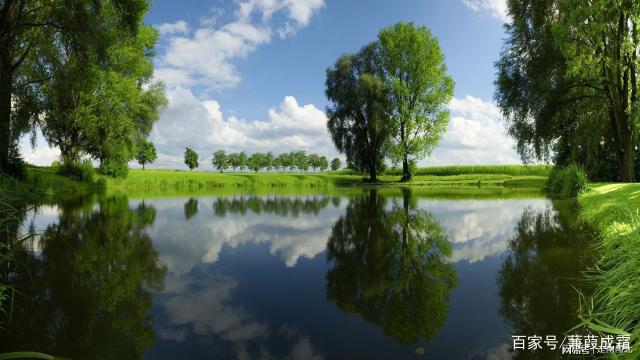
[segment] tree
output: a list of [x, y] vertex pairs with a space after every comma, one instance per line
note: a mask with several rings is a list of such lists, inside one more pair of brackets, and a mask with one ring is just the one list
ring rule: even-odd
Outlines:
[[[147, 66], [132, 67], [130, 62], [138, 62], [140, 58], [151, 58], [155, 39], [139, 47], [138, 57], [129, 51], [129, 57], [112, 55], [116, 49], [127, 48], [141, 38], [150, 39], [146, 34], [155, 33], [154, 28], [142, 26], [142, 21], [149, 6], [148, 1], [132, 0], [121, 0], [103, 3], [85, 0], [78, 0], [67, 3], [61, 8], [57, 2], [45, 2], [33, 0], [18, 1], [3, 1], [0, 5], [0, 36], [2, 43], [0, 54], [0, 172], [10, 167], [8, 158], [17, 138], [27, 129], [40, 126], [45, 132], [49, 131], [47, 122], [41, 123], [42, 116], [49, 116], [57, 122], [52, 128], [60, 130], [66, 122], [71, 123], [83, 118], [84, 125], [97, 123], [86, 114], [99, 114], [105, 131], [95, 133], [94, 146], [105, 144], [105, 149], [121, 151], [118, 156], [125, 162], [134, 158], [135, 143], [142, 138], [128, 133], [126, 139], [120, 136], [118, 127], [111, 128], [111, 122], [119, 123], [119, 119], [104, 110], [126, 109], [131, 117], [139, 117], [146, 107], [132, 94], [131, 87], [122, 85], [122, 78], [128, 78], [139, 93], [156, 92], [158, 86], [146, 86], [153, 68], [149, 61]], [[83, 137], [76, 139], [72, 136], [62, 142], [63, 160], [76, 160], [77, 144]], [[112, 133], [121, 143], [118, 147], [107, 141]], [[127, 93], [115, 99], [103, 95], [120, 91]], [[111, 86], [115, 81], [115, 73], [121, 76], [117, 89]], [[115, 64], [119, 60], [127, 70], [121, 73]], [[146, 137], [144, 124], [137, 122], [141, 133]], [[78, 123], [69, 125], [69, 133], [78, 128]], [[122, 152], [121, 144], [127, 144], [126, 154]], [[99, 107], [88, 105], [91, 100]], [[57, 103], [58, 107], [48, 106], [52, 103]], [[70, 104], [83, 106], [66, 107]], [[109, 90], [105, 94], [99, 90]]]
[[227, 155], [225, 150], [217, 150], [219, 151], [215, 151], [212, 155], [212, 165], [222, 173], [223, 171], [229, 167], [230, 159], [229, 160], [230, 156]]
[[328, 160], [325, 156], [321, 156], [319, 160], [319, 167], [321, 172], [324, 172], [329, 166]]
[[246, 156], [243, 151], [242, 153], [233, 153], [228, 155], [229, 165], [232, 167], [234, 172], [235, 172], [237, 168], [243, 169], [245, 165], [246, 161]]
[[390, 135], [392, 130], [391, 117], [390, 89], [384, 78], [383, 70], [380, 65], [380, 49], [377, 43], [372, 43], [362, 48], [357, 54], [342, 55], [333, 66], [327, 70], [326, 89], [326, 94], [330, 102], [327, 112], [328, 118], [328, 128], [336, 148], [347, 156], [347, 162], [360, 171], [368, 171], [371, 181], [377, 181], [377, 174], [384, 169], [384, 157], [388, 148]]
[[265, 157], [266, 157], [264, 153], [257, 152], [253, 154], [247, 159], [247, 160], [246, 164], [248, 169], [255, 172], [259, 172], [264, 165], [265, 163]]
[[266, 153], [263, 159], [262, 169], [263, 168], [267, 170], [267, 171], [271, 171], [271, 169], [276, 167], [275, 157], [274, 156], [272, 152], [267, 152], [269, 153]]
[[291, 159], [290, 154], [286, 153], [280, 153], [275, 159], [275, 161], [278, 167], [283, 171], [290, 167], [292, 163]]
[[637, 52], [640, 44], [636, 28], [640, 9], [635, 2], [626, 0], [615, 2], [600, 1], [584, 2], [573, 0], [554, 0], [536, 1], [508, 1], [508, 10], [514, 20], [506, 26], [507, 37], [504, 50], [497, 65], [496, 100], [507, 120], [508, 133], [516, 139], [518, 152], [524, 160], [552, 157], [558, 166], [574, 162], [584, 165], [590, 177], [605, 179], [616, 173], [618, 179], [632, 182], [635, 178], [635, 162], [639, 161], [634, 148], [638, 145], [636, 115], [637, 101]]
[[313, 153], [315, 154], [310, 154], [308, 157], [308, 162], [309, 166], [313, 169], [314, 173], [320, 166], [320, 161], [321, 163], [320, 156], [320, 155]]
[[238, 153], [237, 158], [238, 166], [241, 171], [245, 169], [247, 166], [248, 157], [244, 151], [240, 151], [242, 152]]
[[184, 160], [185, 164], [189, 167], [190, 171], [199, 166], [198, 159], [199, 161], [199, 156], [195, 151], [188, 147], [187, 147], [184, 154]]
[[393, 133], [395, 140], [390, 152], [392, 157], [402, 159], [403, 167], [403, 182], [411, 179], [411, 164], [431, 154], [446, 131], [449, 118], [447, 106], [453, 95], [454, 83], [452, 78], [446, 74], [447, 68], [438, 41], [426, 27], [417, 27], [412, 23], [399, 23], [379, 32], [380, 61], [385, 73], [385, 79], [389, 87], [389, 95], [392, 109]]
[[155, 146], [152, 141], [144, 140], [138, 145], [138, 151], [136, 157], [136, 161], [143, 166], [143, 170], [145, 169], [145, 165], [149, 163], [153, 163], [157, 158], [157, 154]]
[[304, 172], [308, 171], [309, 165], [309, 159], [305, 151], [295, 151], [290, 153], [290, 155], [292, 159], [292, 167], [296, 168], [301, 171]]
[[336, 171], [340, 169], [341, 165], [341, 160], [338, 158], [334, 158], [331, 162], [331, 169], [332, 171]]

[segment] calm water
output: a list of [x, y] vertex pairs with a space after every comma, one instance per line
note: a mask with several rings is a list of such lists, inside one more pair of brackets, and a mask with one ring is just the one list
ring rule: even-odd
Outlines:
[[2, 271], [2, 282], [14, 285], [24, 295], [17, 295], [10, 322], [0, 336], [0, 351], [35, 350], [76, 359], [349, 359], [357, 358], [506, 359], [527, 354], [510, 354], [512, 334], [560, 335], [575, 325], [576, 293], [572, 286], [580, 287], [580, 272], [590, 265], [590, 233], [575, 223], [571, 204], [539, 199], [463, 200], [441, 200], [418, 197], [406, 191], [392, 194], [366, 190], [356, 194], [312, 195], [232, 196], [131, 200], [121, 196], [104, 196], [92, 201], [46, 206], [25, 215], [23, 230], [34, 229], [40, 235], [24, 244], [13, 267]]

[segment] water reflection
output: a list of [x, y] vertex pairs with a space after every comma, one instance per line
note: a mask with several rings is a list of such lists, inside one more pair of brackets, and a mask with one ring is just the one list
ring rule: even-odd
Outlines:
[[153, 222], [154, 208], [143, 205], [134, 210], [130, 209], [126, 197], [101, 198], [97, 206], [74, 204], [64, 205], [56, 224], [50, 226], [29, 245], [14, 248], [15, 261], [0, 271], [0, 282], [13, 286], [23, 294], [17, 297], [11, 317], [0, 340], [0, 352], [30, 349], [72, 358], [132, 359], [141, 358], [145, 349], [152, 344], [155, 338], [150, 310], [152, 305], [150, 290], [161, 290], [166, 269], [158, 263], [158, 253], [153, 249], [150, 237], [144, 233], [144, 228]]
[[[265, 197], [251, 196], [248, 197], [238, 196], [233, 197], [218, 197], [213, 204], [213, 209], [216, 216], [223, 217], [229, 214], [238, 214], [245, 215], [249, 211], [254, 214], [274, 214], [282, 216], [290, 216], [297, 217], [301, 214], [309, 214], [318, 215], [320, 211], [328, 206], [330, 202], [329, 196], [314, 197], [316, 196], [302, 197], [270, 196]], [[333, 205], [337, 207], [340, 203], [339, 198], [333, 197]]]
[[198, 213], [198, 200], [194, 199], [195, 198], [190, 198], [184, 205], [184, 210], [185, 220], [189, 220], [190, 219]]
[[333, 266], [327, 274], [327, 295], [343, 312], [359, 314], [368, 321], [383, 328], [385, 334], [403, 343], [410, 344], [422, 338], [431, 339], [443, 325], [446, 317], [450, 291], [456, 286], [457, 280], [455, 270], [449, 261], [451, 247], [447, 237], [431, 213], [417, 209], [409, 191], [403, 191], [402, 204], [387, 208], [386, 199], [378, 194], [376, 190], [372, 190], [366, 195], [352, 200], [348, 206], [345, 215], [338, 220], [334, 226], [327, 245], [327, 259]]
[[415, 348], [424, 348], [428, 358], [509, 358], [510, 354], [510, 334], [560, 334], [575, 324], [575, 293], [572, 287], [590, 260], [586, 247], [591, 235], [570, 217], [571, 209], [543, 199], [477, 200], [437, 200], [418, 198], [410, 192], [368, 190], [348, 196], [253, 196], [249, 195], [128, 201], [125, 197], [101, 197], [96, 203], [88, 201], [45, 207], [35, 216], [27, 216], [25, 223], [46, 231], [19, 249], [17, 262], [1, 270], [0, 281], [14, 285], [28, 297], [19, 297], [7, 335], [0, 335], [0, 352], [31, 349], [74, 358], [161, 359], [190, 358], [275, 358], [279, 359], [366, 358], [404, 358], [415, 356]]
[[[593, 262], [594, 257], [590, 249], [594, 236], [591, 230], [577, 220], [573, 208], [576, 204], [570, 201], [556, 201], [544, 211], [534, 211], [526, 209], [515, 229], [515, 234], [509, 242], [509, 252], [503, 263], [497, 279], [500, 290], [501, 304], [500, 312], [512, 326], [514, 334], [533, 335], [556, 335], [561, 341], [565, 331], [579, 323], [577, 316], [577, 289], [588, 293], [587, 284], [582, 280], [582, 275]], [[542, 352], [516, 352], [515, 358], [554, 358], [553, 354]]]

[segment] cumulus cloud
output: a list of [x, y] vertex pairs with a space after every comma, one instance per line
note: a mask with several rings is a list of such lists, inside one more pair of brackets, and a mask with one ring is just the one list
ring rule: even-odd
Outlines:
[[182, 168], [182, 154], [186, 146], [192, 147], [202, 156], [207, 157], [214, 149], [226, 149], [230, 151], [268, 151], [281, 152], [295, 150], [304, 150], [310, 152], [316, 152], [326, 155], [333, 155], [335, 152], [326, 128], [327, 118], [323, 111], [311, 104], [300, 105], [293, 96], [286, 96], [279, 105], [268, 110], [265, 120], [246, 120], [234, 116], [224, 117], [219, 103], [214, 100], [199, 100], [190, 89], [178, 87], [167, 92], [169, 106], [163, 113], [160, 120], [156, 123], [152, 136], [160, 155], [156, 165], [161, 167]]
[[453, 98], [449, 105], [451, 117], [446, 134], [431, 157], [421, 162], [421, 165], [490, 164], [520, 164], [521, 161], [514, 148], [514, 141], [506, 135], [503, 118], [500, 111], [494, 103], [486, 102], [481, 99], [468, 95], [464, 98]]
[[165, 35], [181, 34], [188, 33], [189, 29], [188, 25], [185, 21], [181, 20], [173, 23], [164, 23], [157, 26], [158, 32], [159, 30], [160, 35], [167, 36]]
[[[166, 50], [157, 63], [156, 78], [164, 81], [168, 87], [181, 86], [201, 85], [213, 90], [235, 87], [242, 80], [235, 67], [234, 61], [246, 57], [260, 45], [270, 42], [274, 33], [278, 33], [283, 38], [292, 34], [308, 24], [313, 14], [324, 6], [324, 0], [246, 0], [239, 3], [233, 21], [214, 28], [218, 17], [203, 17], [200, 22], [202, 27], [189, 34], [187, 24], [183, 21], [157, 26], [164, 36], [162, 40], [166, 43]], [[281, 14], [279, 22], [272, 19]], [[184, 36], [176, 36], [180, 33]]]
[[497, 18], [505, 22], [509, 21], [507, 9], [507, 0], [463, 0], [463, 3], [474, 12], [485, 12], [496, 18]]

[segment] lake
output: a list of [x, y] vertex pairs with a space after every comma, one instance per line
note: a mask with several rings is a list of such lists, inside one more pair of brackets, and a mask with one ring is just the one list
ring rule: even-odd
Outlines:
[[118, 194], [43, 206], [25, 213], [21, 232], [36, 232], [16, 253], [14, 265], [2, 270], [2, 281], [20, 290], [0, 340], [0, 351], [35, 350], [75, 359], [395, 359], [399, 358], [450, 359], [506, 359], [540, 354], [512, 353], [512, 335], [561, 335], [579, 322], [576, 317], [578, 289], [584, 290], [582, 272], [592, 264], [592, 232], [576, 221], [574, 203], [535, 197], [433, 197], [406, 190], [355, 189], [325, 193], [252, 195], [245, 194], [145, 199], [131, 199]]

